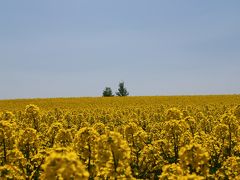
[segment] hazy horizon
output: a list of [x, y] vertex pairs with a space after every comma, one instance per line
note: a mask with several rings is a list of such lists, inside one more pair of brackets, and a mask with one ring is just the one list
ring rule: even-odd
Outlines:
[[59, 0], [47, 1], [14, 0], [0, 2], [0, 21], [1, 25], [0, 32], [0, 99], [68, 97], [92, 97], [101, 96], [104, 87], [110, 87], [116, 93], [119, 81], [124, 81], [131, 96], [191, 95], [240, 94], [240, 86], [240, 1], [234, 0], [229, 2], [221, 0], [205, 1], [157, 1], [132, 0], [112, 1], [108, 0], [98, 1], [67, 1]]

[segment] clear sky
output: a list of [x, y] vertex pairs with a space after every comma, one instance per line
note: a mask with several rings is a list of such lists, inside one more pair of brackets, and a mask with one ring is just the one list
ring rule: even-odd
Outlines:
[[41, 0], [37, 1], [29, 0], [7, 0], [0, 2], [0, 99], [15, 98], [50, 97], [97, 96], [101, 96], [103, 88], [110, 85], [115, 93], [120, 81], [124, 80], [130, 95], [165, 95], [210, 94], [225, 94], [240, 93], [240, 0], [234, 0], [229, 1], [223, 0], [116, 0]]

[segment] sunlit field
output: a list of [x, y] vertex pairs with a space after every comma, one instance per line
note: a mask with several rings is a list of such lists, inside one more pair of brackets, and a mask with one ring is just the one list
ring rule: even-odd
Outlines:
[[35, 99], [0, 100], [0, 179], [215, 179], [235, 179], [240, 178], [240, 95], [213, 95], [209, 96], [166, 96], [132, 97], [63, 98]]

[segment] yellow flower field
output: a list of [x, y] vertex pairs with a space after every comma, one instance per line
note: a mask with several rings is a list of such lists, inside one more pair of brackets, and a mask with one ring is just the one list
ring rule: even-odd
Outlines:
[[0, 100], [0, 179], [133, 179], [240, 179], [240, 95], [223, 95], [221, 96], [211, 96], [133, 97], [85, 98], [69, 98]]

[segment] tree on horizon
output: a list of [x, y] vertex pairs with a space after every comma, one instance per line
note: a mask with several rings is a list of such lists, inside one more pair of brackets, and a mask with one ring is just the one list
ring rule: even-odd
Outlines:
[[129, 93], [125, 87], [124, 86], [124, 82], [123, 81], [119, 83], [118, 93], [117, 91], [116, 94], [118, 96], [128, 96], [129, 94]]
[[103, 97], [110, 97], [114, 96], [112, 92], [112, 89], [110, 87], [106, 87], [103, 92]]

